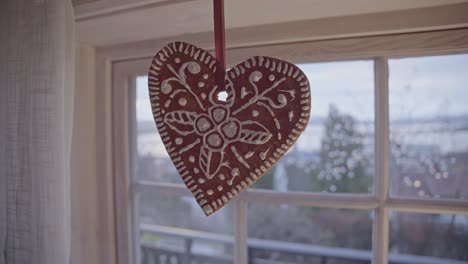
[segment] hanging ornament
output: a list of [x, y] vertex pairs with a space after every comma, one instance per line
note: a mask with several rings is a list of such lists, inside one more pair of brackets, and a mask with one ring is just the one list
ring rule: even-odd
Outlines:
[[154, 118], [160, 135], [168, 153], [186, 186], [192, 193], [206, 215], [212, 214], [261, 177], [291, 148], [307, 125], [310, 112], [310, 98], [309, 83], [303, 72], [293, 64], [273, 58], [258, 56], [250, 58], [225, 72], [224, 47], [224, 28], [222, 20], [222, 1], [215, 0], [215, 33], [217, 59], [201, 48], [182, 42], [174, 42], [167, 45], [156, 54], [152, 62], [148, 75], [149, 91]]

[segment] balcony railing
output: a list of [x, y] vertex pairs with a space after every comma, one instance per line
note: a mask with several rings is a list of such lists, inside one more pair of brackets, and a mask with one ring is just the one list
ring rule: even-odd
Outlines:
[[[214, 245], [223, 245], [227, 252], [234, 247], [234, 240], [232, 236], [204, 232], [187, 229], [143, 224], [140, 227], [140, 233], [150, 234], [158, 237], [160, 236], [177, 238], [183, 240], [184, 244], [183, 248], [165, 245], [157, 242], [141, 241], [141, 254], [142, 264], [233, 264], [234, 262], [232, 255], [225, 252], [217, 252], [217, 254], [204, 254], [193, 250], [194, 241], [202, 241], [211, 243]], [[299, 256], [300, 259], [313, 258], [314, 262], [300, 262], [309, 264], [350, 263], [354, 264], [361, 263], [371, 263], [372, 255], [370, 251], [366, 250], [332, 247], [286, 242], [250, 238], [247, 242], [249, 257], [248, 263], [253, 264], [290, 264], [297, 263], [297, 261], [283, 260], [273, 260], [269, 258], [262, 257], [262, 252], [276, 253], [291, 256]], [[468, 262], [455, 260], [405, 254], [399, 254], [389, 253], [389, 264], [468, 264]]]

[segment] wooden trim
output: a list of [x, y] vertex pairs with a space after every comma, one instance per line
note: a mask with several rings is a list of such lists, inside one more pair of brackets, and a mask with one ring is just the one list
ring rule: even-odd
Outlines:
[[[355, 209], [372, 209], [377, 208], [379, 204], [373, 196], [369, 194], [336, 194], [324, 193], [302, 192], [279, 192], [266, 190], [248, 189], [239, 195], [240, 198], [246, 202], [275, 203], [273, 204], [289, 204], [302, 206], [340, 208]], [[192, 195], [183, 184], [178, 184], [160, 183], [145, 181], [138, 181], [133, 183], [135, 192], [141, 192], [152, 191], [167, 195], [183, 196], [192, 197]]]
[[142, 180], [132, 183], [132, 188], [135, 193], [150, 192], [157, 192], [164, 195], [193, 197], [192, 193], [182, 184], [164, 183], [159, 183], [151, 181], [140, 181]]
[[74, 7], [75, 11], [75, 21], [77, 22], [100, 18], [108, 16], [131, 12], [137, 10], [148, 8], [154, 8], [191, 1], [196, 1], [194, 0], [166, 0], [162, 1], [154, 0], [142, 0], [138, 1], [118, 0], [114, 0], [112, 1], [99, 1], [91, 3], [80, 5]]
[[247, 230], [248, 226], [247, 221], [247, 203], [242, 199], [234, 199], [234, 218], [235, 216], [234, 225], [234, 238], [235, 242], [234, 251], [234, 263], [243, 264], [248, 264], [247, 240], [248, 236]]
[[271, 203], [278, 204], [289, 204], [298, 206], [321, 207], [344, 209], [370, 210], [376, 208], [379, 204], [372, 195], [366, 194], [342, 194], [336, 193], [332, 194], [328, 193], [300, 192], [281, 192], [250, 189], [241, 194], [242, 199], [249, 202]]
[[[413, 33], [365, 37], [314, 41], [306, 42], [277, 44], [264, 46], [234, 47], [228, 43], [227, 59], [228, 67], [233, 65], [254, 55], [259, 55], [277, 57], [297, 63], [324, 61], [366, 59], [382, 56], [387, 57], [419, 56], [446, 53], [468, 52], [468, 28], [418, 33]], [[164, 41], [137, 43], [134, 45], [126, 45], [108, 48], [98, 48], [97, 51], [104, 56], [113, 61], [139, 61], [149, 67], [152, 58], [158, 49], [169, 42], [176, 39], [168, 39]], [[208, 51], [213, 51], [212, 47], [208, 46]], [[198, 45], [202, 47], [205, 45]]]
[[[127, 212], [120, 213], [129, 215], [128, 223], [126, 223], [129, 233], [128, 237], [124, 239], [133, 246], [133, 250], [129, 252], [127, 257], [131, 259], [135, 263], [141, 263], [140, 254], [140, 238], [138, 230], [139, 220], [139, 215], [140, 193], [134, 191], [131, 184], [132, 180], [130, 176], [136, 174], [137, 150], [137, 139], [135, 135], [137, 134], [136, 107], [136, 101], [133, 99], [136, 98], [136, 82], [135, 75], [128, 76], [123, 74], [127, 78], [122, 82], [126, 82], [128, 86], [126, 90], [121, 92], [125, 100], [128, 107], [127, 114], [123, 113], [128, 118], [127, 125], [127, 139], [128, 143], [127, 158], [129, 162], [128, 167], [127, 175], [120, 175], [120, 177], [124, 177], [126, 193], [126, 200], [130, 208]], [[124, 71], [127, 75], [128, 71]], [[126, 67], [121, 67], [126, 69]]]
[[112, 103], [112, 69], [110, 60], [101, 54], [96, 52], [95, 58], [96, 72], [96, 98], [95, 102], [96, 116], [96, 186], [98, 186], [97, 199], [99, 209], [97, 213], [99, 221], [97, 235], [100, 239], [99, 243], [102, 246], [99, 251], [99, 263], [116, 263], [116, 236], [115, 215], [114, 186], [113, 163], [112, 118], [112, 111], [111, 107]]
[[[105, 211], [103, 217], [115, 216], [116, 223], [110, 222], [109, 230], [116, 230], [115, 234], [104, 234], [110, 239], [109, 252], [113, 252], [118, 258], [119, 264], [128, 262], [129, 255], [128, 226], [129, 199], [134, 198], [137, 193], [144, 190], [151, 190], [174, 195], [191, 195], [182, 185], [137, 182], [130, 186], [127, 177], [129, 172], [123, 164], [125, 151], [122, 147], [122, 139], [128, 140], [128, 126], [115, 120], [126, 117], [125, 102], [122, 91], [129, 76], [146, 75], [152, 56], [159, 47], [151, 46], [151, 41], [141, 44], [97, 49], [97, 55], [97, 98], [105, 98], [96, 102], [98, 113], [97, 117], [98, 141], [102, 148], [97, 147], [98, 165], [98, 175], [103, 175], [102, 180], [110, 186], [115, 182], [115, 194], [101, 197], [106, 203], [112, 200], [115, 204], [114, 212]], [[228, 52], [228, 63], [234, 64], [252, 55], [261, 55], [279, 57], [298, 63], [339, 60], [366, 59], [382, 56], [376, 60], [376, 135], [379, 142], [388, 132], [388, 86], [385, 82], [388, 78], [387, 57], [414, 56], [468, 52], [468, 28], [462, 29], [417, 33], [315, 41], [269, 45], [265, 47], [252, 46], [246, 47], [231, 47]], [[468, 213], [468, 202], [434, 202], [437, 200], [388, 199], [388, 165], [384, 161], [388, 147], [386, 141], [376, 145], [376, 153], [378, 161], [375, 180], [375, 194], [364, 195], [301, 193], [288, 192], [284, 193], [256, 190], [248, 190], [240, 195], [241, 204], [235, 206], [242, 216], [235, 222], [240, 225], [245, 214], [245, 203], [252, 202], [286, 203], [298, 205], [334, 208], [343, 208], [365, 210], [374, 210], [376, 218], [374, 226], [374, 263], [386, 263], [388, 252], [388, 216], [390, 210], [407, 211], [417, 211], [435, 213]], [[236, 254], [237, 260], [242, 260], [246, 254], [240, 247]], [[111, 255], [103, 263], [117, 263]], [[244, 234], [240, 233], [237, 241], [243, 241]], [[114, 104], [112, 109], [112, 93], [121, 93], [114, 96]], [[111, 87], [111, 70], [113, 74], [113, 87]], [[128, 193], [131, 188], [135, 193]], [[239, 225], [239, 231], [244, 232]], [[115, 248], [112, 241], [116, 241]], [[124, 56], [126, 50], [129, 54]]]
[[[134, 205], [131, 205], [132, 197], [130, 188], [130, 181], [129, 177], [131, 170], [131, 144], [129, 140], [129, 129], [132, 119], [130, 117], [131, 113], [130, 109], [132, 104], [129, 99], [129, 89], [133, 86], [130, 82], [130, 75], [116, 63], [113, 68], [113, 74], [112, 78], [113, 88], [112, 118], [113, 126], [113, 147], [114, 184], [115, 192], [114, 197], [116, 205], [115, 209], [117, 237], [116, 243], [118, 249], [125, 248], [130, 248], [132, 244], [131, 226], [132, 220], [131, 210], [128, 210]], [[117, 264], [132, 263], [132, 256], [129, 250], [117, 250]]]
[[227, 54], [228, 58], [228, 63], [237, 63], [253, 55], [259, 55], [277, 57], [283, 58], [298, 63], [305, 63], [323, 61], [369, 59], [380, 56], [389, 57], [416, 56], [428, 55], [444, 53], [449, 53], [464, 52], [468, 51], [468, 28], [466, 29], [459, 29], [418, 33], [410, 33], [378, 36], [328, 40], [272, 45], [265, 47], [238, 48], [229, 50]]
[[384, 205], [387, 209], [398, 211], [405, 211], [422, 213], [443, 214], [457, 214], [468, 215], [468, 201], [464, 200], [447, 200], [434, 198], [434, 199], [399, 198], [398, 198], [390, 198]]
[[[277, 23], [230, 28], [228, 23], [226, 38], [228, 47], [246, 47], [298, 42], [382, 35], [434, 31], [468, 27], [468, 3], [458, 3], [456, 4], [442, 5], [401, 10], [385, 11], [367, 14], [356, 14], [323, 18], [307, 19], [289, 22], [281, 22]], [[96, 11], [84, 5], [79, 9], [89, 8], [88, 13], [76, 12], [78, 18], [77, 29], [79, 40], [97, 46], [107, 46], [112, 45], [128, 46], [135, 45], [134, 41], [159, 38], [140, 42], [155, 43], [172, 39], [182, 40], [196, 44], [206, 49], [213, 49], [213, 36], [212, 27], [207, 23], [202, 27], [196, 27], [203, 33], [189, 34], [176, 36], [160, 35], [159, 30], [145, 30], [140, 33], [141, 27], [140, 23], [151, 21], [150, 16], [154, 14], [151, 10], [158, 13], [158, 7], [176, 4], [180, 4], [181, 8], [188, 6], [202, 8], [203, 4], [187, 0], [159, 1], [155, 3], [151, 0], [146, 0], [149, 4], [134, 8], [135, 3], [131, 3], [128, 11], [122, 10]], [[121, 32], [118, 36], [109, 34], [105, 26], [110, 23], [118, 27], [120, 23], [125, 23], [122, 19], [127, 19], [132, 13], [143, 19], [137, 23], [124, 26], [132, 33]], [[91, 23], [97, 23], [98, 27], [91, 27]], [[118, 13], [124, 13], [121, 20]], [[155, 50], [163, 46], [153, 46]], [[184, 34], [182, 30], [179, 34]]]
[[374, 212], [375, 217], [373, 225], [372, 238], [372, 264], [384, 264], [388, 263], [388, 256], [389, 234], [389, 217], [388, 209], [384, 207], [378, 207]]
[[[381, 57], [374, 59], [374, 73], [375, 83], [374, 87], [375, 95], [375, 159], [374, 193], [380, 205], [384, 205], [389, 196], [389, 184], [390, 180], [389, 169], [389, 132], [388, 128], [389, 118], [388, 92], [389, 72], [387, 59]], [[375, 220], [373, 226], [373, 239], [372, 243], [373, 251], [373, 258], [372, 262], [375, 264], [383, 264], [388, 262], [389, 225], [388, 210], [384, 207], [379, 207], [374, 211], [375, 215]]]

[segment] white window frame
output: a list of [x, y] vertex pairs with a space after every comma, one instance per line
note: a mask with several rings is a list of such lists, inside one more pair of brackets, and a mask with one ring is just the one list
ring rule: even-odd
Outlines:
[[[240, 194], [238, 199], [233, 200], [235, 213], [234, 236], [235, 245], [234, 264], [247, 264], [247, 203], [255, 202], [282, 203], [296, 205], [329, 208], [359, 209], [372, 210], [375, 216], [373, 224], [372, 263], [384, 264], [388, 262], [389, 224], [389, 210], [437, 214], [468, 214], [468, 201], [462, 200], [405, 198], [390, 196], [389, 153], [388, 64], [389, 58], [452, 54], [468, 52], [468, 28], [430, 32], [329, 40], [244, 47], [227, 50], [228, 62], [234, 64], [254, 55], [262, 55], [282, 58], [295, 63], [320, 62], [342, 60], [374, 60], [375, 88], [375, 169], [373, 180], [373, 194], [341, 194], [294, 192], [279, 192], [253, 189], [249, 189]], [[183, 185], [138, 181], [131, 181], [129, 176], [134, 174], [132, 155], [135, 151], [136, 127], [134, 97], [135, 99], [135, 80], [137, 76], [146, 75], [152, 58], [145, 56], [141, 58], [112, 62], [112, 71], [113, 153], [115, 185], [117, 252], [118, 263], [140, 263], [139, 255], [138, 204], [138, 196], [143, 190], [191, 197], [190, 193]], [[314, 88], [312, 84], [311, 91], [313, 96]]]

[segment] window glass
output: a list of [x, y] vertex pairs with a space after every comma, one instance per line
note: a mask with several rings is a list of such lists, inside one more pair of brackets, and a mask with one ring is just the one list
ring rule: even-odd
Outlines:
[[150, 191], [146, 191], [140, 194], [139, 205], [139, 214], [141, 223], [146, 224], [173, 227], [198, 230], [200, 231], [233, 235], [233, 216], [232, 203], [229, 203], [214, 214], [209, 217], [205, 215], [193, 197], [189, 196], [182, 196], [162, 195]]
[[145, 191], [139, 195], [139, 222], [140, 242], [142, 253], [142, 264], [155, 263], [185, 263], [187, 256], [196, 263], [233, 263], [233, 212], [231, 203], [226, 206], [209, 217], [206, 217], [195, 200], [191, 197], [185, 197], [159, 194]]
[[303, 191], [345, 193], [366, 193], [372, 191], [372, 183], [374, 163], [374, 74], [372, 61], [349, 61], [345, 62], [317, 63], [299, 65], [310, 81], [312, 103], [311, 104], [311, 117], [307, 128], [293, 147], [275, 166], [254, 185], [255, 188], [261, 188], [279, 191]]
[[390, 150], [392, 194], [397, 196], [416, 197], [468, 199], [468, 133], [468, 55], [456, 55], [395, 59], [389, 61]]
[[[426, 263], [455, 264], [468, 263], [468, 216], [464, 215], [434, 214], [408, 213], [406, 212], [392, 212], [390, 215], [390, 232], [389, 255], [390, 263]], [[429, 257], [424, 260], [421, 256]]]
[[171, 160], [159, 135], [158, 130], [154, 122], [148, 90], [147, 76], [141, 76], [136, 78], [136, 113], [137, 131], [136, 148], [137, 152], [136, 163], [136, 179], [141, 180], [153, 181], [169, 183], [177, 183], [184, 184]]
[[249, 263], [347, 263], [352, 264], [371, 263], [371, 250], [372, 217], [370, 211], [344, 210], [296, 206], [284, 204], [277, 205], [260, 203], [250, 203], [248, 209]]

